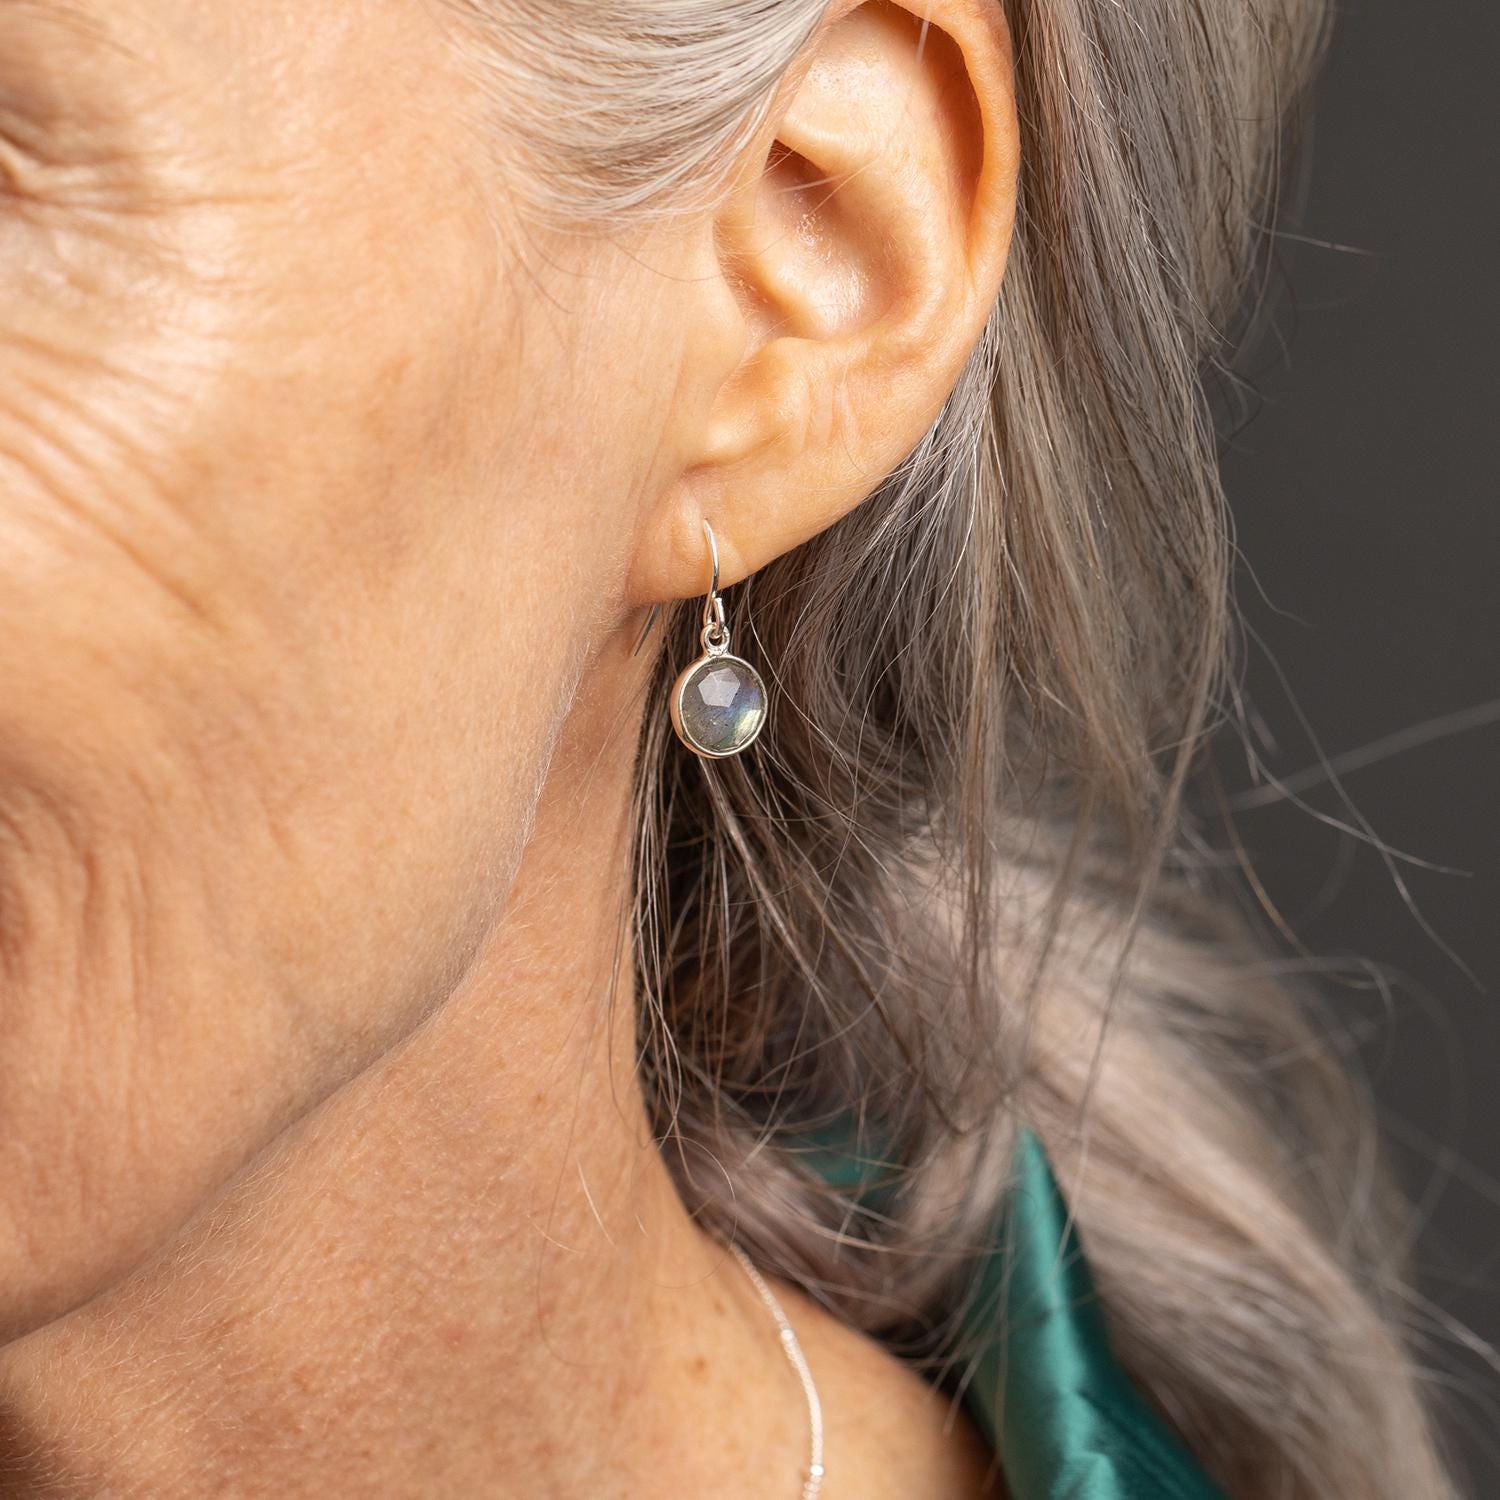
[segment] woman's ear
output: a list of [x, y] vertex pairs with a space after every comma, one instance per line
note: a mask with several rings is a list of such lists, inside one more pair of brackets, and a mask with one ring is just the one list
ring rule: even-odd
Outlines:
[[689, 296], [704, 359], [684, 377], [713, 384], [679, 406], [694, 429], [673, 434], [685, 463], [655, 508], [630, 583], [631, 604], [691, 596], [707, 586], [702, 520], [709, 518], [719, 541], [722, 584], [732, 584], [825, 528], [861, 502], [912, 450], [935, 419], [986, 323], [1001, 286], [1015, 210], [1018, 140], [1010, 38], [997, 0], [906, 0], [906, 4], [838, 0], [794, 67], [711, 225], [712, 284]]

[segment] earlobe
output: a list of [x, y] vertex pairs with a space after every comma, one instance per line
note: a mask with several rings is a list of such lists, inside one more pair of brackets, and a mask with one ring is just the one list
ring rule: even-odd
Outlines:
[[838, 4], [792, 73], [782, 107], [760, 138], [754, 162], [722, 208], [714, 227], [719, 273], [734, 295], [715, 300], [722, 314], [736, 318], [743, 355], [732, 372], [704, 371], [718, 383], [705, 419], [684, 448], [691, 456], [668, 500], [669, 551], [688, 565], [681, 579], [666, 580], [669, 597], [687, 597], [701, 580], [701, 518], [714, 522], [726, 587], [816, 534], [862, 501], [897, 466], [937, 418], [1000, 293], [1014, 210], [1018, 140], [1009, 39], [994, 0], [913, 0], [914, 10], [890, 3]]

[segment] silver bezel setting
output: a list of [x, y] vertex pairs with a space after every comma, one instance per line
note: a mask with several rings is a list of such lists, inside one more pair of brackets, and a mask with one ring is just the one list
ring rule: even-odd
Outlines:
[[[707, 759], [731, 759], [750, 747], [759, 736], [769, 716], [769, 701], [764, 680], [756, 668], [749, 662], [724, 650], [718, 651], [709, 650], [690, 663], [680, 672], [671, 690], [669, 707], [674, 730], [685, 746], [699, 757]], [[695, 740], [685, 725], [682, 712], [682, 697], [690, 680], [695, 673], [709, 664], [731, 664], [748, 675], [759, 688], [762, 700], [760, 716], [751, 734], [738, 746], [725, 750], [707, 748]]]

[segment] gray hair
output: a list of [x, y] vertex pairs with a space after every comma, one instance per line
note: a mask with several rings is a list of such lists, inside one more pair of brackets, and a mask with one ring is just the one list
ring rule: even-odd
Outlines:
[[[1451, 1495], [1402, 1326], [1394, 1200], [1375, 1169], [1358, 1093], [1312, 1016], [1209, 888], [1181, 802], [1231, 656], [1230, 543], [1205, 389], [1253, 270], [1285, 118], [1322, 40], [1321, 0], [1006, 0], [1016, 50], [1023, 161], [1016, 237], [1003, 291], [962, 377], [917, 451], [854, 513], [742, 585], [735, 617], [750, 621], [779, 698], [774, 729], [740, 760], [704, 767], [651, 715], [640, 746], [637, 939], [641, 1073], [686, 1203], [862, 1329], [935, 1368], [963, 1361], [953, 1318], [1003, 1204], [1016, 1129], [1038, 1132], [1068, 1193], [1118, 1350], [1134, 1378], [1235, 1496], [1431, 1500]], [[530, 207], [550, 220], [615, 222], [695, 202], [762, 119], [776, 85], [824, 16], [820, 0], [446, 0], [462, 17]], [[870, 1213], [808, 1167], [802, 1143], [851, 1111], [893, 1165], [881, 1214]], [[674, 612], [656, 687], [696, 651], [691, 606]]]

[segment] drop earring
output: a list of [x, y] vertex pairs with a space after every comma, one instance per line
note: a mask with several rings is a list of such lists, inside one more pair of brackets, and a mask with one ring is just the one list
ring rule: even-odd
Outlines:
[[730, 636], [719, 588], [719, 562], [714, 532], [706, 519], [702, 522], [711, 560], [711, 583], [705, 599], [699, 636], [704, 652], [680, 673], [670, 691], [670, 711], [673, 728], [686, 747], [701, 757], [716, 759], [732, 757], [746, 749], [757, 738], [767, 718], [767, 693], [761, 676], [750, 663], [729, 653]]

